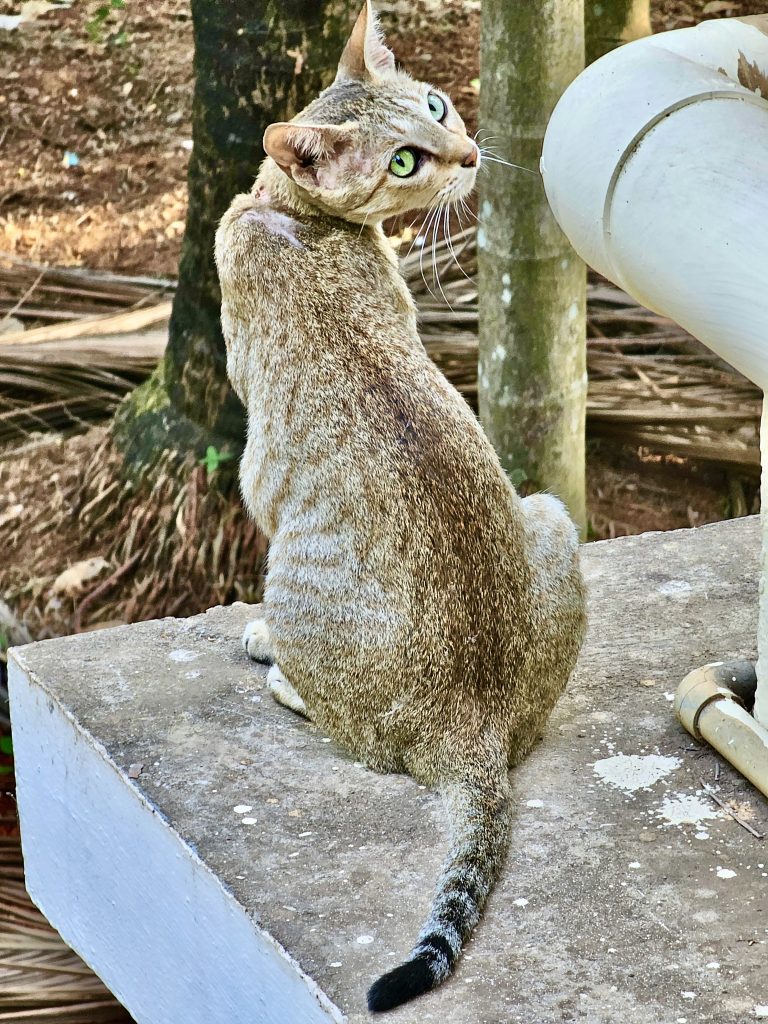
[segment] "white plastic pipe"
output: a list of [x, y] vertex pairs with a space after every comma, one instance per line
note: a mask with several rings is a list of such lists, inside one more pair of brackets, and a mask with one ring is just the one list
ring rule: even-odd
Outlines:
[[[768, 15], [739, 19], [722, 19], [636, 41], [609, 53], [584, 71], [563, 95], [550, 120], [544, 142], [541, 167], [546, 191], [557, 221], [583, 259], [646, 306], [673, 319], [768, 392], [768, 100]], [[763, 547], [755, 718], [768, 727], [768, 405], [764, 405], [761, 439], [763, 458]]]

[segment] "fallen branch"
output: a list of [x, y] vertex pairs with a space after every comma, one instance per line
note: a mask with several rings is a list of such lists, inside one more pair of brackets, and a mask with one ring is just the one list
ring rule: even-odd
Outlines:
[[758, 840], [763, 840], [766, 835], [760, 833], [747, 822], [733, 811], [711, 788], [704, 780], [700, 779], [700, 783], [703, 789], [711, 799], [735, 821]]

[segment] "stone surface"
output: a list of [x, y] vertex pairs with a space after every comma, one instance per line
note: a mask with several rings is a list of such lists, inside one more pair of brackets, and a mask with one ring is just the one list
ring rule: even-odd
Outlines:
[[[766, 800], [709, 749], [699, 747], [673, 720], [671, 698], [683, 675], [707, 661], [755, 655], [760, 525], [751, 518], [704, 528], [589, 545], [583, 552], [591, 605], [589, 636], [577, 672], [540, 745], [514, 776], [518, 809], [508, 866], [454, 978], [441, 989], [389, 1015], [392, 1024], [544, 1024], [573, 1021], [588, 1024], [726, 1024], [754, 1019], [756, 1006], [767, 1003], [768, 847], [718, 810], [701, 790], [703, 779], [760, 831], [768, 831]], [[170, 835], [180, 864], [191, 850], [252, 921], [290, 954], [289, 973], [305, 972], [353, 1024], [368, 1020], [363, 1001], [368, 984], [406, 954], [425, 916], [447, 838], [439, 799], [403, 776], [378, 776], [351, 761], [313, 726], [271, 702], [262, 671], [247, 661], [238, 639], [252, 611], [241, 605], [184, 620], [170, 619], [36, 644], [13, 652], [12, 712], [23, 718], [36, 700], [39, 714], [61, 722], [61, 750], [29, 722], [17, 744], [25, 851], [35, 897], [67, 939], [76, 900], [62, 901], [53, 890], [70, 886], [101, 840], [79, 828], [62, 851], [55, 827], [47, 828], [35, 782], [45, 760], [52, 807], [83, 802], [102, 820], [108, 845], [110, 814], [119, 803], [129, 835]], [[103, 936], [96, 934], [84, 954], [143, 1024], [161, 1021], [305, 1024], [309, 1013], [179, 1016], [184, 1004], [167, 1000], [167, 1016], [146, 1012], [116, 950], [105, 970]], [[244, 963], [234, 935], [206, 935], [182, 971], [184, 985], [194, 993], [202, 975], [200, 960], [209, 941], [212, 959], [230, 956], [240, 965], [227, 984], [237, 987]], [[110, 767], [108, 786], [66, 770], [81, 748]], [[178, 881], [155, 877], [138, 839], [127, 857], [151, 884], [170, 893]], [[146, 913], [143, 893], [123, 894], [117, 865], [113, 896], [125, 915]], [[59, 877], [40, 876], [35, 866], [42, 848], [55, 849]], [[143, 936], [149, 962], [169, 939], [148, 929]], [[322, 1019], [335, 1019], [333, 1010], [316, 1002]], [[194, 905], [196, 890], [189, 881], [186, 899]]]

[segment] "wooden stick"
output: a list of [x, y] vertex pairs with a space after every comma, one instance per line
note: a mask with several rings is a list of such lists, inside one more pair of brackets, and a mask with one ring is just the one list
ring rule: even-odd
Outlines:
[[148, 308], [90, 318], [83, 318], [61, 325], [48, 325], [28, 331], [18, 331], [0, 335], [0, 346], [27, 344], [51, 341], [64, 340], [89, 336], [100, 336], [125, 333], [142, 329], [169, 320], [173, 303], [169, 301]]
[[760, 833], [747, 822], [738, 815], [721, 799], [715, 793], [704, 780], [700, 779], [700, 783], [705, 792], [709, 795], [712, 800], [741, 826], [757, 839], [761, 840], [765, 838], [764, 834]]

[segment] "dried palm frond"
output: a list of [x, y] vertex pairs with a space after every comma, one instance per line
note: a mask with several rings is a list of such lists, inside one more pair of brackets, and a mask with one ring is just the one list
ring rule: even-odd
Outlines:
[[47, 267], [20, 259], [10, 254], [0, 253], [0, 327], [4, 318], [12, 316], [19, 320], [52, 323], [59, 323], [87, 316], [96, 316], [123, 308], [136, 308], [152, 305], [173, 292], [176, 283], [172, 281], [142, 277], [132, 277], [78, 268]]
[[[757, 476], [760, 471], [758, 430], [762, 396], [758, 388], [669, 319], [641, 307], [623, 291], [595, 275], [590, 275], [587, 296], [588, 433], [737, 469], [742, 475]], [[419, 307], [421, 337], [430, 356], [473, 406], [477, 403], [478, 320], [475, 229], [471, 227], [453, 238], [451, 245], [443, 238], [430, 247], [428, 262], [434, 263], [441, 287], [436, 287], [420, 251], [411, 251], [400, 264]], [[461, 265], [452, 258], [454, 249]]]
[[0, 445], [12, 442], [23, 443], [31, 433], [50, 430], [82, 429], [111, 416], [122, 398], [152, 372], [165, 349], [166, 331], [152, 331], [139, 335], [118, 335], [108, 338], [92, 338], [29, 346], [15, 345], [0, 349]]
[[[146, 486], [121, 477], [122, 457], [105, 428], [92, 428], [91, 432], [54, 449], [55, 471], [47, 469], [48, 489], [42, 502], [33, 481], [41, 461], [38, 449], [19, 454], [13, 462], [0, 463], [0, 482], [12, 478], [11, 490], [28, 487], [27, 495], [18, 492], [18, 502], [25, 503], [25, 513], [3, 526], [2, 537], [6, 559], [0, 563], [0, 592], [18, 619], [37, 637], [73, 633], [99, 624], [137, 621], [168, 615], [190, 615], [210, 606], [240, 600], [252, 602], [260, 598], [266, 543], [253, 522], [247, 516], [240, 499], [232, 462], [210, 476], [207, 468], [188, 455], [181, 459], [172, 451], [164, 452], [152, 470], [151, 483]], [[67, 565], [96, 555], [109, 565], [106, 575], [65, 596], [56, 593], [53, 582]], [[69, 538], [62, 553], [61, 537]]]
[[[640, 306], [621, 290], [592, 274], [588, 289], [588, 433], [638, 445], [642, 444], [735, 468], [751, 476], [759, 472], [758, 422], [761, 396], [759, 390], [671, 321]], [[0, 346], [0, 444], [26, 439], [30, 433], [52, 429], [80, 429], [111, 416], [120, 398], [150, 373], [165, 345], [164, 331], [101, 339], [95, 352], [93, 338], [48, 343], [33, 345]], [[400, 264], [418, 305], [421, 337], [430, 356], [473, 406], [477, 401], [477, 330], [478, 326], [476, 232], [469, 227], [451, 239], [439, 238], [421, 248], [419, 239]], [[26, 310], [33, 295], [46, 297], [46, 307], [56, 304], [52, 324], [65, 311], [79, 316], [87, 307], [89, 315], [154, 301], [173, 292], [174, 282], [42, 267], [0, 257], [0, 296]], [[36, 320], [46, 320], [45, 311], [36, 305]], [[74, 325], [66, 324], [70, 338]]]

